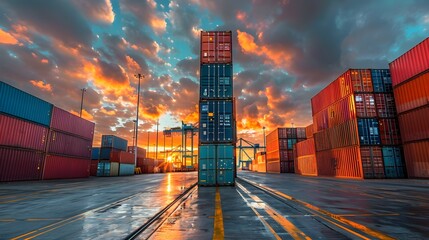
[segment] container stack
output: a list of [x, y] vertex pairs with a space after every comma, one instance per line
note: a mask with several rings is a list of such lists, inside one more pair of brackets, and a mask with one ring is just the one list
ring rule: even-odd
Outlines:
[[404, 165], [400, 147], [401, 141], [395, 108], [395, 104], [392, 92], [392, 86], [389, 69], [349, 69], [319, 93], [311, 99], [312, 104], [314, 139], [315, 143], [318, 175], [354, 178], [404, 178]]
[[235, 102], [233, 96], [233, 90], [232, 43], [232, 32], [201, 31], [200, 80], [199, 125], [199, 185], [204, 186], [229, 185], [234, 185], [235, 180], [235, 154], [236, 134], [235, 111]]
[[392, 62], [389, 66], [392, 74], [393, 90], [396, 102], [396, 108], [398, 113], [399, 125], [403, 142], [404, 156], [407, 168], [408, 177], [415, 178], [429, 178], [429, 38], [426, 39]]
[[267, 172], [276, 173], [294, 173], [294, 161], [293, 148], [296, 143], [302, 141], [306, 139], [305, 128], [278, 128], [267, 135], [266, 140], [266, 163], [267, 161], [266, 170]]
[[307, 139], [303, 141], [297, 142], [294, 149], [295, 165], [295, 173], [297, 174], [309, 176], [317, 176], [317, 165], [315, 148], [315, 144], [313, 134], [313, 123], [305, 128], [306, 134]]
[[252, 160], [252, 163], [251, 170], [255, 172], [266, 172], [266, 153], [264, 152], [257, 152], [254, 160]]
[[55, 179], [89, 177], [91, 147], [94, 131], [94, 123], [82, 119], [45, 101], [13, 87], [1, 81], [0, 83], [0, 181], [36, 180], [45, 179]]
[[98, 167], [97, 172], [97, 176], [119, 176], [134, 175], [134, 154], [127, 151], [128, 149], [127, 147], [128, 141], [113, 135], [102, 135], [101, 146], [100, 150]]
[[93, 147], [91, 153], [91, 157], [90, 172], [90, 176], [97, 176], [98, 162], [99, 164], [100, 148], [98, 147]]

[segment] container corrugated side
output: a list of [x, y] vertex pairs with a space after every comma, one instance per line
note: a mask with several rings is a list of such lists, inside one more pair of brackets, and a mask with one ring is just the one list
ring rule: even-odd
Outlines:
[[309, 155], [314, 155], [315, 153], [315, 145], [314, 138], [311, 138], [304, 141], [298, 142], [296, 145], [296, 151], [297, 157]]
[[15, 147], [20, 148], [34, 149], [35, 150], [44, 151], [46, 146], [48, 130], [46, 127], [16, 118], [0, 114], [0, 145]]
[[401, 148], [399, 147], [382, 147], [383, 159], [384, 168], [385, 170], [385, 174], [386, 178], [404, 178], [405, 176], [405, 169], [404, 162], [402, 158]]
[[79, 117], [69, 112], [54, 106], [53, 108], [52, 117], [51, 128], [57, 130], [72, 134], [91, 140], [93, 139], [95, 125], [94, 123]]
[[359, 144], [359, 137], [357, 129], [357, 125], [359, 120], [355, 119], [354, 119], [352, 120], [351, 120], [333, 127], [326, 130], [331, 148], [339, 148], [357, 145]]
[[406, 161], [406, 166], [408, 174], [408, 177], [413, 178], [429, 178], [429, 140], [424, 140], [426, 141], [422, 141], [411, 143], [403, 144], [405, 163]]
[[125, 164], [134, 164], [134, 154], [128, 152], [120, 151], [111, 151], [110, 154], [110, 161], [113, 162], [117, 162]]
[[[137, 158], [146, 158], [146, 149], [139, 147], [137, 147]], [[128, 152], [133, 153], [134, 153], [134, 146], [128, 146]]]
[[398, 116], [399, 126], [403, 143], [420, 140], [429, 139], [429, 104], [426, 107], [420, 108], [404, 113], [403, 113]]
[[90, 169], [91, 159], [84, 159], [68, 157], [52, 155], [48, 155], [46, 158], [45, 167], [44, 165], [43, 175], [42, 179], [46, 180], [49, 179], [57, 179], [78, 178], [82, 178], [89, 177], [90, 173]]
[[397, 111], [398, 113], [402, 113], [406, 111], [414, 109], [429, 104], [429, 72], [422, 75], [403, 84], [402, 84], [394, 89], [394, 94]]
[[202, 64], [200, 72], [200, 99], [217, 99], [222, 98], [224, 99], [233, 97], [233, 81], [232, 64]]
[[362, 169], [362, 165], [360, 157], [360, 149], [357, 145], [352, 147], [349, 147], [337, 149], [327, 150], [326, 151], [316, 152], [317, 167], [317, 171], [319, 176], [328, 176], [344, 178], [363, 178]]
[[411, 78], [429, 69], [429, 38], [427, 38], [421, 42], [390, 63], [389, 65], [392, 77], [393, 88], [394, 87]]
[[368, 179], [377, 178], [385, 178], [383, 160], [381, 147], [372, 147], [367, 146], [367, 147], [360, 147], [361, 155], [362, 166], [364, 178]]
[[0, 112], [1, 112], [24, 119], [30, 121], [41, 124], [45, 126], [49, 126], [51, 121], [52, 109], [53, 105], [47, 102], [27, 93], [0, 81]]
[[10, 181], [33, 180], [39, 180], [41, 177], [43, 165], [44, 157], [44, 153], [30, 150], [23, 150], [19, 149], [7, 148], [0, 147], [0, 181]]
[[313, 176], [317, 176], [317, 168], [316, 155], [315, 154], [311, 155], [299, 156], [295, 161], [295, 173], [300, 174], [298, 175]]
[[[326, 113], [323, 111], [321, 112], [317, 115], [315, 115], [316, 119], [320, 117], [320, 113], [327, 114], [329, 116], [321, 116], [323, 121], [324, 120], [328, 119], [328, 127], [334, 127], [338, 125], [346, 122], [356, 118], [355, 104], [354, 101], [353, 95], [350, 95], [328, 106], [327, 111]], [[318, 123], [322, 120], [317, 120]], [[326, 128], [326, 124], [325, 127], [323, 128]]]
[[97, 160], [92, 160], [90, 163], [90, 176], [97, 176], [97, 172], [98, 166], [99, 161]]
[[119, 176], [125, 176], [134, 175], [134, 164], [130, 164], [120, 163], [119, 166]]
[[267, 159], [266, 167], [266, 171], [269, 173], [280, 173], [280, 161], [275, 161], [269, 162]]
[[377, 116], [381, 118], [391, 118], [396, 117], [397, 113], [396, 111], [395, 100], [393, 94], [389, 93], [377, 93], [379, 94], [374, 94], [376, 106]]
[[380, 138], [381, 140], [381, 145], [397, 145], [401, 144], [401, 137], [399, 129], [399, 125], [397, 119], [395, 118], [385, 118], [377, 120], [379, 121]]
[[70, 156], [91, 159], [91, 152], [92, 140], [83, 139], [81, 138], [66, 134], [61, 132], [51, 131], [48, 149], [48, 153], [52, 153], [60, 155]]
[[125, 139], [112, 135], [102, 135], [101, 147], [106, 147], [115, 148], [123, 151], [127, 151], [127, 147], [128, 141]]
[[306, 135], [307, 140], [309, 138], [313, 138], [314, 130], [314, 124], [312, 124], [308, 125], [305, 129]]

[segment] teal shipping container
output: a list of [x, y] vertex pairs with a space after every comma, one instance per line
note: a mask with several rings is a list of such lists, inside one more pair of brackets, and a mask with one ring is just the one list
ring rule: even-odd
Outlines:
[[388, 178], [405, 178], [405, 165], [402, 158], [401, 149], [398, 147], [382, 147], [383, 161], [385, 172], [385, 177]]
[[112, 148], [118, 149], [123, 151], [127, 151], [127, 147], [128, 141], [122, 138], [112, 135], [102, 135], [101, 147]]
[[119, 164], [119, 176], [125, 176], [134, 175], [134, 164]]
[[104, 177], [113, 176], [118, 176], [119, 170], [119, 163], [115, 162], [99, 162], [98, 165], [97, 172], [97, 176], [106, 176]]
[[53, 105], [32, 95], [20, 90], [5, 83], [0, 80], [0, 112], [17, 117], [49, 127], [51, 122], [52, 110]]
[[200, 186], [219, 186], [234, 185], [235, 179], [235, 172], [234, 155], [235, 147], [232, 145], [218, 145], [213, 144], [209, 145], [205, 145], [199, 146], [199, 170], [198, 174], [199, 178], [198, 182]]

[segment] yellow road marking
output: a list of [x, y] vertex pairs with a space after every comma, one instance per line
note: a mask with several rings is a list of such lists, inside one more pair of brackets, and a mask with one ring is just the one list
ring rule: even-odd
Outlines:
[[14, 222], [17, 220], [15, 219], [0, 219], [0, 222]]
[[221, 239], [223, 240], [224, 238], [224, 232], [223, 219], [223, 215], [221, 205], [221, 201], [219, 189], [220, 188], [216, 187], [215, 206], [215, 211], [214, 228], [213, 239], [216, 240]]

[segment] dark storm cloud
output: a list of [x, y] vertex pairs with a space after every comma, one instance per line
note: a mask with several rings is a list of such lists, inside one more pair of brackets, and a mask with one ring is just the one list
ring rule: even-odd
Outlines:
[[199, 72], [199, 60], [198, 58], [196, 59], [184, 59], [179, 61], [176, 65], [177, 68], [179, 72], [185, 76], [191, 76], [196, 78], [198, 77], [197, 72]]

